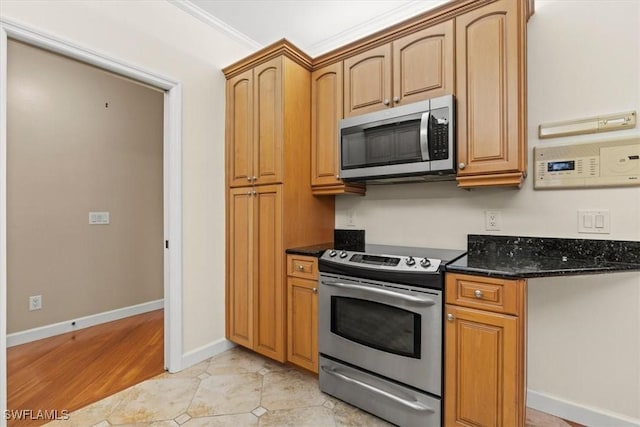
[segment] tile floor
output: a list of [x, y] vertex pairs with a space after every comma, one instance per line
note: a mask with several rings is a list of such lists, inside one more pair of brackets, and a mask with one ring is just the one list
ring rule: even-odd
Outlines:
[[[319, 391], [316, 377], [291, 367], [282, 365], [241, 348], [237, 347], [176, 374], [162, 374], [72, 413], [69, 420], [50, 422], [47, 427], [106, 427], [110, 426], [189, 427], [255, 426], [266, 427], [279, 426], [312, 427], [347, 426], [391, 426], [386, 422]], [[527, 427], [552, 426], [568, 426], [562, 420], [534, 411], [527, 410]]]

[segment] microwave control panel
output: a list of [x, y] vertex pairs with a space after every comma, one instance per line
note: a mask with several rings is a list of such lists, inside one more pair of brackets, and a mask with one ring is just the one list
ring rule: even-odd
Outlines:
[[629, 138], [559, 146], [534, 146], [534, 189], [541, 189], [579, 188], [621, 186], [640, 186], [640, 135]]

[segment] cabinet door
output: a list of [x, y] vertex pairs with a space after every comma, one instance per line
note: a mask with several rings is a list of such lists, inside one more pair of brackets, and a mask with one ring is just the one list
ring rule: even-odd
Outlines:
[[514, 316], [446, 305], [445, 316], [445, 389], [444, 393], [445, 417], [445, 426], [467, 426], [471, 425], [486, 426], [518, 427], [524, 425], [524, 387], [519, 380], [524, 369], [523, 363], [524, 359], [522, 342], [523, 337], [518, 334], [520, 319]]
[[393, 95], [393, 104], [404, 104], [453, 93], [454, 75], [454, 27], [453, 20], [416, 32], [393, 42], [393, 78], [394, 82]]
[[254, 262], [253, 266], [254, 270], [255, 341], [254, 350], [266, 356], [284, 363], [286, 357], [284, 345], [285, 345], [285, 288], [283, 272], [285, 263], [284, 252], [282, 245], [282, 185], [277, 185], [255, 187], [256, 194], [253, 202], [255, 203], [253, 252]]
[[[523, 88], [524, 58], [520, 56], [524, 47], [520, 45], [525, 31], [519, 30], [518, 7], [520, 2], [509, 0], [500, 0], [456, 18], [457, 113], [459, 177], [487, 174], [513, 173], [516, 181], [511, 184], [520, 184], [524, 168], [525, 136], [523, 131], [526, 109], [520, 93]], [[464, 180], [459, 180], [461, 186]]]
[[253, 71], [249, 70], [239, 75], [234, 77], [227, 81], [226, 130], [226, 148], [227, 178], [229, 186], [233, 187], [250, 185], [253, 171]]
[[283, 67], [282, 56], [254, 67], [254, 134], [253, 157], [253, 173], [255, 184], [270, 184], [282, 182], [283, 168], [283, 92], [282, 81]]
[[289, 361], [316, 373], [318, 372], [317, 326], [317, 281], [293, 277], [289, 277], [287, 285], [288, 289], [288, 314], [288, 340], [287, 344]]
[[337, 185], [342, 182], [336, 177], [339, 171], [338, 160], [338, 122], [342, 119], [343, 99], [343, 94], [342, 62], [318, 69], [312, 73], [312, 103], [311, 107], [312, 115], [312, 186]]
[[253, 271], [253, 206], [254, 197], [250, 188], [239, 188], [230, 190], [229, 198], [228, 251], [227, 304], [227, 325], [228, 337], [231, 341], [249, 348], [253, 347], [254, 318], [253, 314], [254, 308]]
[[374, 111], [382, 110], [390, 107], [391, 91], [391, 44], [386, 44], [346, 59], [344, 63], [344, 116], [348, 117]]

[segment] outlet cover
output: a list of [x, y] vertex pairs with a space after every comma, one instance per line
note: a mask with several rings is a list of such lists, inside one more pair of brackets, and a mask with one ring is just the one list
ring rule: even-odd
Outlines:
[[502, 223], [501, 212], [499, 211], [485, 211], [485, 231], [497, 231], [501, 230]]
[[29, 311], [39, 310], [42, 309], [42, 296], [40, 295], [36, 295], [34, 296], [30, 296], [29, 299]]

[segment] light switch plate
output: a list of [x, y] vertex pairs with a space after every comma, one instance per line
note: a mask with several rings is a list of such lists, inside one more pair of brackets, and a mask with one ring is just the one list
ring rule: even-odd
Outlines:
[[89, 212], [89, 224], [92, 225], [108, 225], [110, 222], [110, 216], [109, 212]]
[[609, 210], [602, 209], [600, 210], [578, 210], [578, 233], [593, 234], [610, 234], [610, 215]]

